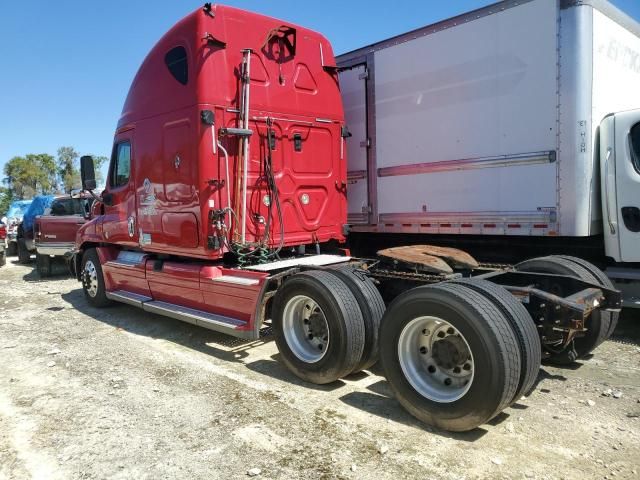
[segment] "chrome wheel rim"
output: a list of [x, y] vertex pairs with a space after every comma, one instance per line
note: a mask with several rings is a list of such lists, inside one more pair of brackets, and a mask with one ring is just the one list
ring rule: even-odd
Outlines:
[[326, 354], [329, 344], [329, 327], [325, 314], [317, 303], [310, 297], [303, 295], [298, 295], [291, 298], [284, 307], [282, 325], [284, 337], [291, 351], [297, 358], [306, 363], [315, 363], [321, 360]]
[[97, 271], [94, 264], [91, 260], [87, 260], [84, 267], [84, 287], [89, 296], [93, 298], [97, 295], [98, 287], [98, 280]]
[[467, 393], [472, 384], [474, 375], [474, 362], [472, 353], [468, 343], [462, 334], [453, 325], [438, 317], [425, 316], [413, 319], [403, 328], [398, 341], [398, 353], [400, 365], [407, 380], [418, 393], [427, 399], [440, 403], [449, 403], [460, 399]]

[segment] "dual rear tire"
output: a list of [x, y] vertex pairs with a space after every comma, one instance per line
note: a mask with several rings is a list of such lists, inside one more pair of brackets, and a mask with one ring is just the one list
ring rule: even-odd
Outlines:
[[[504, 289], [485, 281], [467, 280], [415, 288], [396, 297], [379, 322], [375, 313], [383, 311], [382, 299], [373, 295], [363, 309], [363, 292], [350, 284], [353, 271], [314, 270], [296, 274], [286, 280], [276, 294], [272, 314], [276, 342], [284, 365], [302, 380], [317, 384], [331, 383], [369, 364], [379, 356], [386, 377], [395, 396], [405, 409], [424, 423], [449, 431], [467, 431], [485, 423], [531, 390], [537, 377], [541, 354], [540, 342], [534, 323], [522, 305]], [[378, 349], [369, 349], [372, 338], [376, 339]], [[370, 287], [379, 295], [372, 283], [363, 288], [368, 295]]]
[[407, 411], [424, 423], [449, 431], [468, 431], [488, 421], [533, 387], [540, 364], [540, 351], [535, 349], [537, 333], [525, 323], [533, 321], [518, 310], [516, 300], [498, 286], [487, 287], [486, 282], [474, 280], [459, 283], [447, 283], [415, 288], [397, 297], [389, 306], [382, 321], [381, 334], [380, 358], [385, 375], [395, 396]]

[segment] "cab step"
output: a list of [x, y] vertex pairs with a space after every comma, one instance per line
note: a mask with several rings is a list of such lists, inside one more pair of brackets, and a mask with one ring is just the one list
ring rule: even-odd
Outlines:
[[247, 322], [242, 320], [162, 301], [155, 300], [148, 296], [122, 290], [110, 292], [106, 292], [106, 296], [111, 300], [141, 308], [145, 311], [172, 318], [215, 331], [242, 338], [253, 339], [253, 332], [245, 330]]

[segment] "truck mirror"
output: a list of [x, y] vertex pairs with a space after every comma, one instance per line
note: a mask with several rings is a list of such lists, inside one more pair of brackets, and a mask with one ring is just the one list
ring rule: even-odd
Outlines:
[[81, 179], [82, 185], [83, 190], [92, 190], [96, 188], [95, 171], [94, 166], [94, 162], [92, 156], [82, 156], [80, 160]]

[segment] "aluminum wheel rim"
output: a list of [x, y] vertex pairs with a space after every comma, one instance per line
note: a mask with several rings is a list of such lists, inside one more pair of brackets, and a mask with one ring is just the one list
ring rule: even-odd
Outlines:
[[[425, 316], [413, 319], [403, 328], [398, 341], [398, 353], [400, 365], [407, 380], [418, 393], [427, 399], [440, 403], [451, 403], [463, 397], [468, 391], [472, 384], [474, 375], [474, 365], [473, 356], [468, 343], [464, 337], [453, 325], [438, 317]], [[461, 363], [448, 357], [443, 359], [443, 355], [437, 352], [454, 350], [466, 360]], [[439, 345], [435, 344], [445, 341]]]
[[310, 297], [303, 295], [298, 295], [291, 298], [284, 307], [282, 326], [285, 339], [291, 351], [297, 358], [306, 363], [316, 363], [324, 357], [328, 349], [329, 343], [329, 327], [325, 314], [317, 303]]
[[89, 295], [93, 298], [97, 295], [98, 288], [98, 284], [97, 271], [92, 261], [88, 260], [85, 264], [84, 271], [84, 285], [85, 289]]

